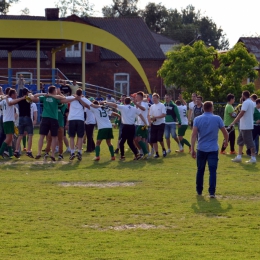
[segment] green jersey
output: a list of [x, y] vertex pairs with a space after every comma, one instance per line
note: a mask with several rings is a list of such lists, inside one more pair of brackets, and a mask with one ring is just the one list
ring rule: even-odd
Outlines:
[[60, 104], [60, 100], [56, 99], [52, 97], [48, 97], [42, 96], [40, 97], [39, 98], [41, 103], [43, 103], [43, 108], [42, 117], [46, 117], [51, 118], [58, 120], [58, 104]]
[[259, 109], [255, 107], [254, 112], [254, 124], [258, 124], [258, 125], [260, 124], [255, 122], [259, 120], [260, 120], [260, 109]]
[[234, 119], [230, 114], [235, 111], [234, 110], [234, 109], [232, 105], [228, 104], [227, 104], [225, 108], [224, 115], [224, 124], [225, 126], [229, 126], [234, 120]]

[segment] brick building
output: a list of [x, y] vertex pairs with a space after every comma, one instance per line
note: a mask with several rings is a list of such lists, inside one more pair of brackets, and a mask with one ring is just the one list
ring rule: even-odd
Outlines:
[[[60, 20], [79, 23], [86, 24], [105, 30], [118, 38], [130, 48], [141, 64], [147, 76], [152, 92], [157, 92], [162, 96], [165, 91], [162, 79], [157, 76], [157, 72], [161, 66], [165, 59], [164, 50], [169, 49], [178, 42], [166, 38], [152, 33], [141, 18], [98, 18], [92, 17], [80, 18], [74, 15], [64, 18], [57, 18]], [[125, 59], [113, 52], [107, 49], [86, 43], [86, 83], [107, 88], [123, 93], [130, 94], [139, 90], [146, 90], [144, 83], [136, 71]], [[80, 81], [82, 72], [81, 61], [81, 43], [75, 43], [74, 45], [67, 48], [56, 53], [56, 67], [65, 74], [68, 79]], [[36, 68], [36, 51], [24, 51], [20, 49], [12, 52], [12, 65], [14, 69], [17, 68], [17, 73], [26, 70], [26, 68]], [[51, 52], [45, 51], [41, 53], [41, 68], [46, 69], [41, 71], [41, 79], [51, 78]], [[1, 75], [7, 75], [7, 50], [0, 50], [0, 63]], [[44, 20], [48, 18], [44, 17], [24, 16], [0, 16], [0, 19], [6, 19], [31, 20]]]

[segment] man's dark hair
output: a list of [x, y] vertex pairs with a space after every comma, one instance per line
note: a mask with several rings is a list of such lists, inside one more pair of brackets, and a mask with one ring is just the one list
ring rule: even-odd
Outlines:
[[8, 92], [9, 97], [10, 97], [17, 92], [16, 91], [16, 90], [11, 88], [9, 91], [9, 94]]
[[96, 105], [99, 105], [99, 102], [96, 100], [95, 99], [92, 103]]
[[140, 91], [136, 93], [138, 94], [137, 95], [141, 96], [143, 99], [144, 95], [144, 92]]
[[48, 92], [51, 94], [55, 91], [56, 87], [52, 85], [48, 87]]
[[197, 100], [198, 98], [202, 101], [203, 100], [202, 96], [197, 96]]
[[8, 86], [5, 90], [5, 94], [8, 95], [11, 88], [9, 87]]
[[175, 103], [176, 105], [180, 106], [181, 105], [181, 101], [180, 100], [176, 100]]
[[247, 91], [243, 91], [242, 93], [244, 97], [245, 96], [247, 98], [251, 97], [250, 96], [250, 92], [246, 90]]
[[206, 112], [212, 111], [211, 110], [213, 106], [213, 102], [211, 101], [206, 101], [207, 102], [204, 102], [203, 106], [203, 110]]
[[125, 101], [126, 106], [127, 105], [131, 103], [131, 98], [130, 97], [126, 97], [124, 103]]
[[260, 98], [256, 99], [256, 104], [259, 104], [260, 102]]
[[76, 91], [76, 95], [78, 96], [82, 96], [82, 89], [78, 88]]
[[253, 99], [255, 101], [256, 101], [258, 97], [257, 96], [256, 94], [253, 94], [250, 96], [252, 100]]
[[227, 96], [227, 101], [230, 102], [232, 98], [233, 100], [235, 97], [233, 94], [229, 93]]

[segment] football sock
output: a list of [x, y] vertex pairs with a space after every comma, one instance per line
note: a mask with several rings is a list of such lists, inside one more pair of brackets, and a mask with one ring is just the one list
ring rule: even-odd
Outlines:
[[138, 143], [142, 149], [143, 153], [146, 154], [148, 153], [146, 144], [142, 141], [139, 141]]
[[95, 147], [96, 157], [99, 157], [100, 153], [100, 146], [97, 146]]
[[112, 158], [113, 156], [114, 158], [114, 149], [112, 144], [110, 147], [109, 145], [109, 150]]
[[26, 148], [26, 136], [23, 136], [22, 140], [23, 144], [23, 148]]
[[183, 147], [185, 143], [189, 148], [191, 146], [188, 140], [184, 138], [181, 140], [181, 144]]
[[12, 146], [8, 146], [9, 157], [12, 157], [13, 155], [13, 151]]

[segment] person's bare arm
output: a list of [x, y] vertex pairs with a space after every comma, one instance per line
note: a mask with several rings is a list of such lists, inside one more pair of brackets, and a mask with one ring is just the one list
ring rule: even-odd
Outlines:
[[154, 117], [152, 118], [158, 119], [163, 118], [167, 115], [163, 113], [159, 116]]
[[243, 110], [241, 110], [237, 117], [236, 116], [235, 120], [229, 125], [232, 126], [238, 122], [245, 113], [245, 111]]
[[36, 125], [37, 121], [38, 113], [39, 112], [35, 111], [33, 113], [33, 125]]
[[25, 96], [23, 96], [23, 97], [15, 99], [14, 99], [10, 101], [8, 100], [10, 99], [6, 98], [6, 103], [7, 101], [8, 106], [11, 106], [16, 104], [25, 99]]
[[145, 107], [142, 106], [135, 101], [133, 101], [134, 105], [141, 110], [144, 111], [146, 110]]
[[114, 108], [117, 108], [117, 104], [112, 102], [106, 102], [105, 104]]
[[187, 104], [185, 100], [183, 98], [182, 94], [179, 94], [179, 99], [184, 106], [188, 105]]
[[223, 135], [224, 139], [224, 141], [223, 146], [226, 147], [228, 146], [229, 135], [225, 127], [224, 127], [220, 128], [220, 129]]
[[119, 119], [122, 117], [117, 113], [115, 112], [111, 112], [113, 113], [110, 115], [115, 116]]
[[196, 158], [195, 145], [196, 140], [198, 135], [198, 129], [197, 127], [193, 127], [191, 138], [191, 155], [194, 159]]

